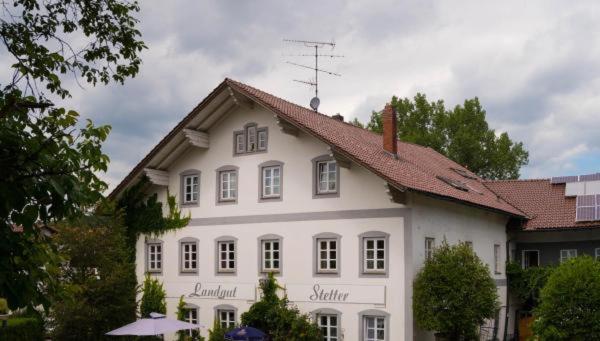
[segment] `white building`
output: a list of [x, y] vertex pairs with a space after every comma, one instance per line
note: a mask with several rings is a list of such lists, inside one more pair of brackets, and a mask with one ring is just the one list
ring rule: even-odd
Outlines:
[[[523, 217], [522, 213], [488, 190], [477, 176], [431, 149], [396, 141], [394, 116], [386, 108], [383, 137], [343, 122], [340, 116], [328, 117], [227, 78], [189, 114], [136, 166], [111, 195], [115, 197], [146, 174], [153, 184], [147, 191], [165, 201], [167, 190], [176, 196], [184, 213], [192, 216], [189, 226], [154, 239], [144, 235], [137, 243], [137, 272], [140, 283], [147, 271], [164, 282], [168, 298], [168, 315], [174, 316], [179, 297], [184, 294], [193, 320], [210, 327], [217, 315], [223, 323], [239, 323], [241, 314], [257, 300], [259, 279], [273, 271], [291, 299], [302, 311], [315, 314], [329, 340], [425, 340], [433, 337], [413, 327], [411, 303], [411, 283], [429, 250], [445, 238], [450, 243], [469, 240], [477, 253], [488, 265], [497, 283], [501, 302], [506, 300], [506, 279], [504, 271], [507, 221], [512, 217]], [[498, 336], [502, 336], [505, 318], [501, 315]]]

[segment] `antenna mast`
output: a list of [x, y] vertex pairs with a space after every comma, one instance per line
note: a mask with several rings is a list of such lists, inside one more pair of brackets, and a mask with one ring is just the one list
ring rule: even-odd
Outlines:
[[302, 45], [309, 48], [314, 49], [314, 54], [304, 54], [288, 55], [286, 56], [305, 57], [314, 57], [315, 62], [314, 67], [309, 66], [288, 61], [285, 63], [303, 68], [314, 70], [315, 74], [314, 81], [293, 80], [296, 82], [306, 84], [315, 88], [315, 97], [310, 102], [311, 108], [316, 111], [320, 103], [318, 96], [318, 78], [319, 72], [335, 76], [342, 76], [340, 74], [322, 69], [319, 68], [318, 59], [320, 57], [340, 58], [344, 55], [324, 54], [319, 54], [319, 48], [330, 47], [332, 50], [337, 45], [333, 42], [310, 41], [302, 40], [298, 40], [284, 39], [283, 42]]

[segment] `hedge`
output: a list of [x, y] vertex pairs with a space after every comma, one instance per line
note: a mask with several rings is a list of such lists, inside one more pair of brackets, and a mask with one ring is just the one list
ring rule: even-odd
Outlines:
[[43, 326], [39, 319], [31, 317], [21, 317], [17, 318], [9, 318], [6, 327], [2, 327], [2, 323], [0, 321], [0, 340], [20, 340], [25, 341], [34, 340], [36, 341], [43, 340], [44, 336]]

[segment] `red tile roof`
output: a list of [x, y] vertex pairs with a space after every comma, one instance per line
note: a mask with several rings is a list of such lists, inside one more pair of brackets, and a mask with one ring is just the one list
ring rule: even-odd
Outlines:
[[565, 184], [551, 184], [550, 179], [533, 179], [531, 180], [518, 180], [486, 181], [485, 185], [516, 207], [527, 214], [530, 219], [525, 222], [524, 229], [529, 230], [554, 229], [566, 229], [600, 227], [600, 222], [575, 222], [576, 206], [576, 197], [565, 197]]
[[[514, 216], [523, 217], [523, 213], [499, 197], [484, 185], [482, 180], [469, 171], [430, 148], [398, 141], [398, 154], [397, 158], [384, 151], [382, 136], [377, 134], [292, 103], [242, 83], [226, 78], [197, 108], [201, 106], [225, 85], [263, 106], [284, 120], [330, 145], [338, 153], [365, 167], [398, 188], [403, 188], [445, 199], [449, 199]], [[195, 111], [192, 111], [142, 160], [111, 194], [113, 198], [137, 173], [143, 169], [152, 156], [190, 121]], [[439, 178], [449, 178], [463, 183], [470, 189], [466, 191], [455, 188]], [[472, 179], [461, 176], [451, 168], [461, 169], [471, 175]]]

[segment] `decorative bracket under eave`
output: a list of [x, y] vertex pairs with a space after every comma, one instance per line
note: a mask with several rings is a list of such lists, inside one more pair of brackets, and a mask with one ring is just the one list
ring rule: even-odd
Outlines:
[[395, 203], [402, 204], [406, 204], [407, 202], [407, 194], [406, 190], [402, 190], [388, 183], [385, 184], [386, 189], [386, 193], [390, 196], [390, 201]]
[[280, 118], [279, 116], [275, 115], [276, 121], [280, 128], [283, 133], [295, 136], [298, 136], [299, 130], [297, 127], [286, 121]]
[[330, 153], [329, 155], [335, 159], [337, 163], [340, 167], [349, 169], [351, 166], [351, 160], [337, 152], [333, 147], [329, 147]]
[[144, 172], [145, 174], [149, 179], [152, 184], [160, 186], [168, 186], [169, 184], [169, 176], [168, 172], [154, 169], [146, 168], [144, 168]]
[[183, 133], [190, 145], [200, 148], [207, 149], [209, 148], [209, 134], [207, 133], [194, 130], [190, 129], [183, 129]]

